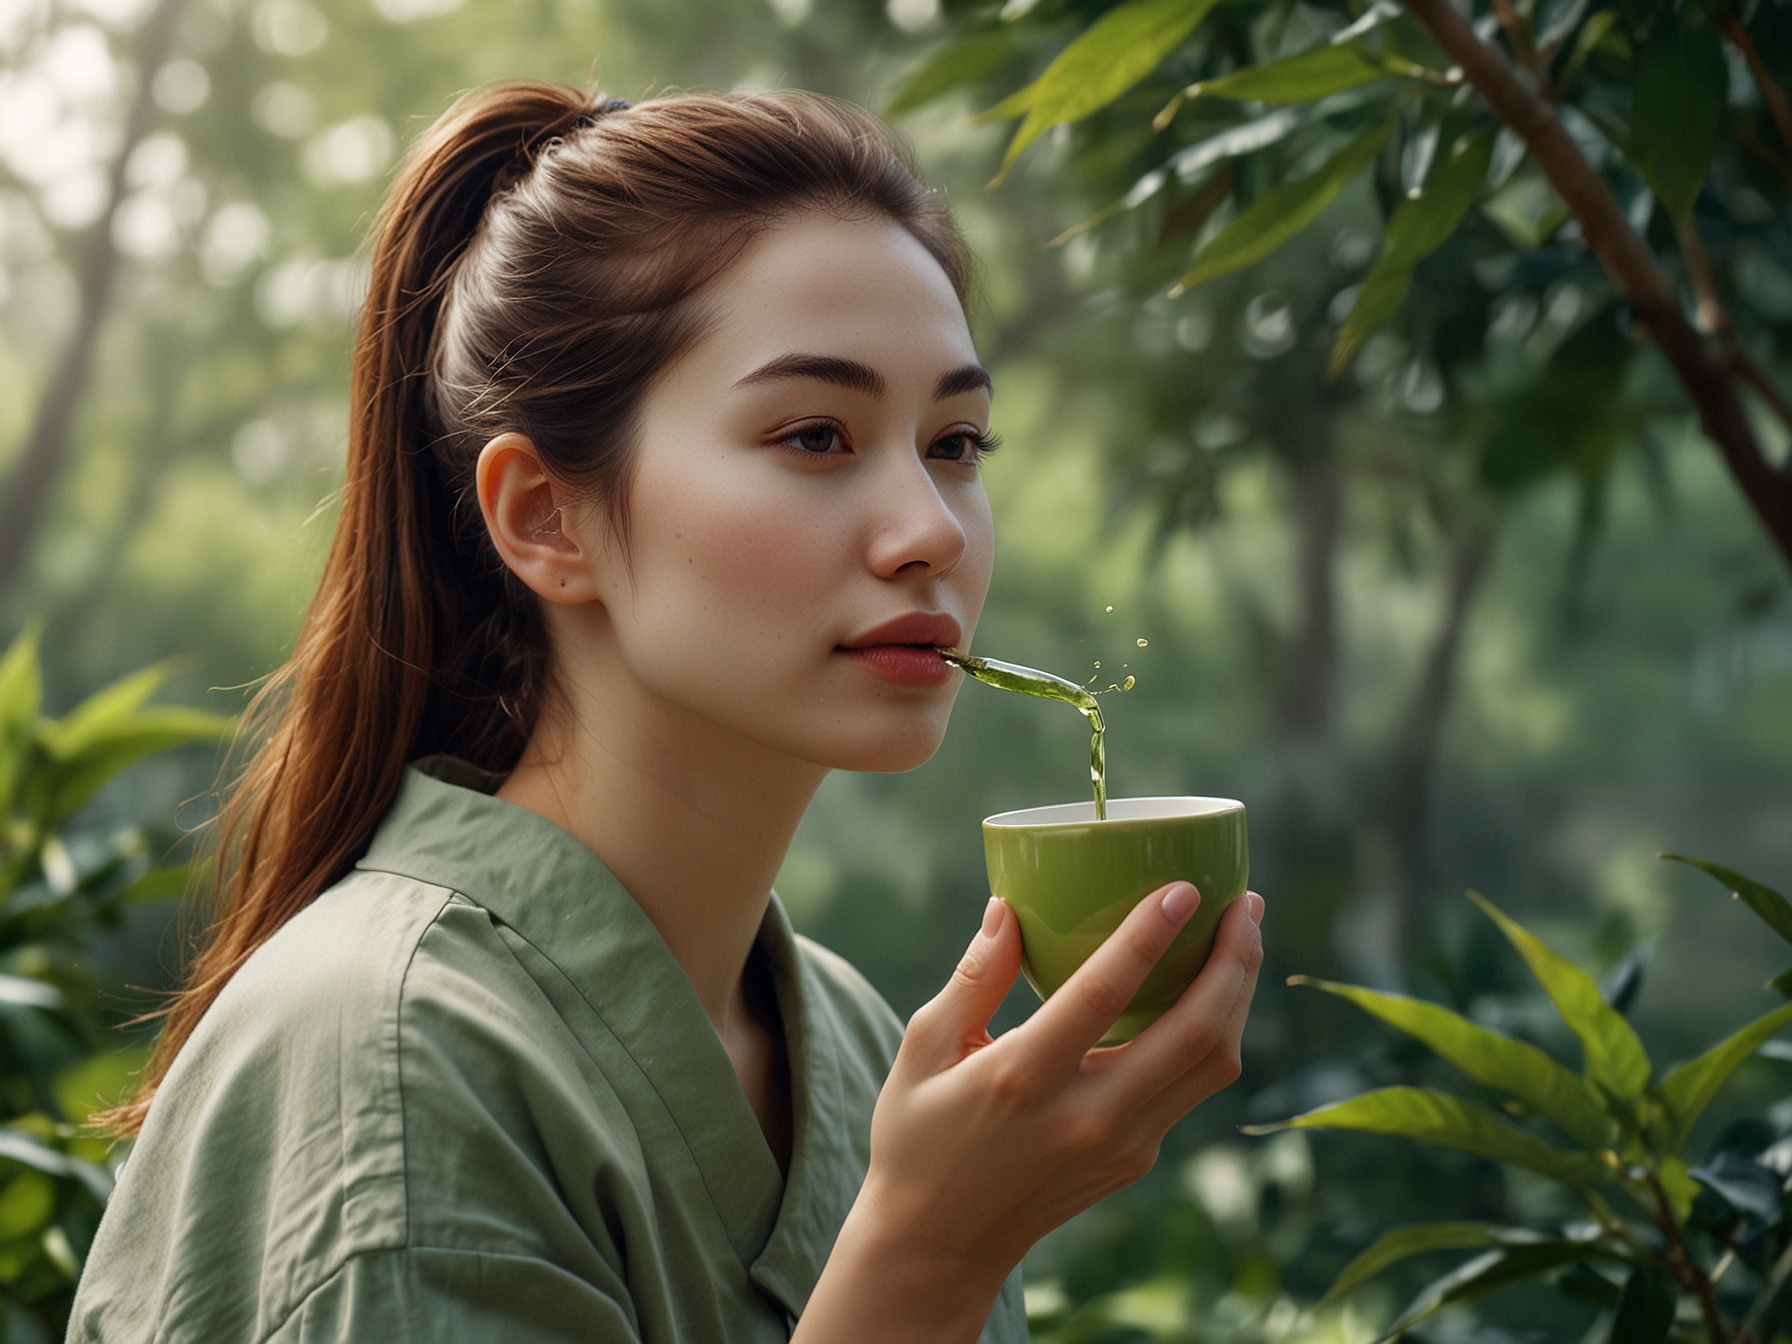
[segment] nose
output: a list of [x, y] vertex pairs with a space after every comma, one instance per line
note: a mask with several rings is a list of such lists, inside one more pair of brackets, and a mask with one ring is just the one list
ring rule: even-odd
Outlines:
[[943, 496], [921, 458], [911, 451], [885, 455], [890, 467], [873, 486], [877, 493], [874, 521], [868, 554], [868, 565], [878, 577], [888, 579], [924, 576], [941, 579], [957, 568], [966, 551], [969, 537], [963, 522]]

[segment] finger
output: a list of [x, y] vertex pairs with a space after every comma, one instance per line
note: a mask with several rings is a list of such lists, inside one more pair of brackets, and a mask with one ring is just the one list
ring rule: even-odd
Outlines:
[[1104, 1086], [1122, 1111], [1146, 1107], [1180, 1079], [1196, 1071], [1209, 1072], [1214, 1055], [1219, 1057], [1219, 1072], [1236, 1076], [1237, 1046], [1263, 957], [1258, 922], [1262, 899], [1249, 892], [1224, 912], [1208, 962], [1175, 1005], [1130, 1044], [1106, 1072]]
[[958, 1062], [974, 1047], [988, 1042], [988, 1023], [1014, 984], [1020, 968], [1022, 952], [1018, 921], [1004, 901], [992, 897], [985, 910], [983, 922], [945, 987], [911, 1017], [903, 1045], [903, 1054], [930, 1074]]
[[1073, 1071], [1119, 1017], [1200, 903], [1198, 892], [1188, 882], [1173, 882], [1151, 893], [1137, 905], [1079, 969], [1042, 1006], [1025, 1026], [1042, 1066]]
[[1201, 1062], [1173, 1082], [1138, 1112], [1148, 1132], [1159, 1133], [1165, 1131], [1190, 1111], [1237, 1080], [1242, 1070], [1241, 1041], [1258, 978], [1254, 973], [1243, 984], [1216, 1045]]

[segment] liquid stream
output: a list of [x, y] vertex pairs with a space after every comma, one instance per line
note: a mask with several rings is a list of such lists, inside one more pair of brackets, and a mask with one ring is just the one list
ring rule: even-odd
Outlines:
[[1083, 687], [1049, 673], [1026, 667], [969, 655], [955, 649], [942, 648], [937, 651], [946, 661], [979, 681], [997, 688], [1070, 704], [1088, 719], [1092, 729], [1090, 774], [1097, 820], [1106, 820], [1106, 767], [1104, 737], [1105, 723], [1095, 696]]

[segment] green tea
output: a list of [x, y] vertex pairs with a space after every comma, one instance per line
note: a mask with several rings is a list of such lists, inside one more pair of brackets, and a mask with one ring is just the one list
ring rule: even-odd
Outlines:
[[955, 649], [942, 648], [938, 651], [947, 661], [981, 682], [997, 688], [1070, 704], [1086, 717], [1092, 728], [1090, 773], [1097, 819], [1106, 820], [1106, 765], [1104, 740], [1105, 722], [1094, 694], [1070, 681], [1036, 669], [969, 655]]

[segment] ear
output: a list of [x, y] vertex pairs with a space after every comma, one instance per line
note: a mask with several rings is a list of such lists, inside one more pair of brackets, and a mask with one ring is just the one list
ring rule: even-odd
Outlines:
[[578, 525], [585, 512], [552, 480], [531, 440], [519, 433], [504, 433], [492, 439], [482, 448], [476, 467], [476, 491], [486, 526], [503, 563], [544, 601], [576, 605], [599, 597], [595, 558]]

